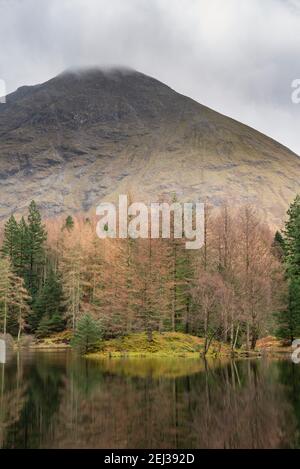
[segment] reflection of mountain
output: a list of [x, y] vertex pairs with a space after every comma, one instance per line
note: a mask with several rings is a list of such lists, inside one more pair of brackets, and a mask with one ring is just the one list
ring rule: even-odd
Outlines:
[[116, 70], [108, 72], [97, 70], [64, 73], [41, 85], [21, 88], [7, 97], [7, 104], [0, 106], [0, 167], [1, 195], [0, 216], [6, 216], [12, 211], [24, 209], [34, 197], [46, 215], [94, 209], [101, 199], [130, 191], [134, 197], [147, 201], [155, 199], [160, 195], [176, 193], [179, 199], [202, 200], [207, 197], [214, 205], [219, 205], [225, 198], [234, 202], [249, 201], [262, 208], [271, 221], [281, 223], [289, 203], [299, 190], [300, 158], [275, 141], [248, 127], [215, 112], [178, 93], [156, 80], [135, 71]]

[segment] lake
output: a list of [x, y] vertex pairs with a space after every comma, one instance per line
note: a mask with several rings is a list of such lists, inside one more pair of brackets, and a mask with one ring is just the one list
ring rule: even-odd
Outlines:
[[221, 362], [217, 360], [206, 362], [200, 359], [175, 359], [141, 358], [90, 360], [78, 357], [70, 352], [35, 352], [16, 353], [5, 365], [0, 364], [0, 448], [175, 448], [300, 448], [300, 365], [293, 364], [289, 359], [272, 360], [262, 359]]

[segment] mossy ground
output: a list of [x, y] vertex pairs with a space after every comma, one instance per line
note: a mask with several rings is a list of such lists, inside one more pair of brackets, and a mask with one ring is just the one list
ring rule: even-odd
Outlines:
[[[112, 356], [116, 357], [125, 356], [168, 356], [197, 357], [203, 354], [204, 348], [204, 339], [183, 333], [175, 332], [158, 333], [154, 332], [152, 341], [148, 341], [146, 333], [138, 333], [102, 342], [98, 351], [88, 356]], [[210, 348], [208, 355], [212, 356], [217, 355], [230, 355], [230, 346], [217, 342], [213, 342]]]
[[[204, 338], [200, 338], [195, 336], [178, 332], [168, 332], [162, 333], [154, 332], [152, 342], [148, 341], [146, 333], [136, 333], [121, 337], [100, 342], [98, 350], [88, 356], [93, 358], [110, 357], [170, 357], [174, 356], [178, 357], [197, 358], [203, 354], [204, 348]], [[255, 356], [266, 353], [269, 354], [290, 352], [291, 348], [282, 341], [270, 336], [260, 339], [257, 343], [257, 347], [255, 351], [246, 351], [245, 349], [235, 350], [234, 353], [236, 357]], [[36, 349], [62, 349], [70, 347], [70, 341], [73, 335], [72, 331], [68, 330], [58, 333], [56, 333], [46, 338], [36, 340], [29, 346]], [[230, 346], [213, 340], [207, 355], [209, 357], [224, 357], [232, 355]]]
[[51, 335], [51, 336], [44, 338], [40, 339], [36, 339], [32, 345], [31, 344], [30, 348], [41, 349], [62, 349], [69, 348], [70, 346], [70, 341], [73, 335], [73, 331], [68, 330], [57, 333]]

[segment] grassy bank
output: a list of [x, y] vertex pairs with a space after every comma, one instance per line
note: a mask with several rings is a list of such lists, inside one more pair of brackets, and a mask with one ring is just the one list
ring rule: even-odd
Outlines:
[[[196, 358], [203, 354], [204, 348], [204, 338], [201, 338], [187, 334], [176, 332], [167, 332], [163, 333], [153, 332], [153, 341], [149, 342], [145, 333], [138, 333], [125, 336], [100, 342], [97, 351], [86, 355], [90, 358], [117, 357], [185, 357]], [[270, 355], [287, 354], [291, 352], [291, 347], [287, 346], [284, 342], [271, 336], [258, 340], [255, 352], [244, 349], [239, 349], [234, 351], [234, 355], [238, 357], [248, 356], [246, 357], [257, 356], [264, 354]], [[72, 337], [72, 331], [64, 331], [43, 339], [36, 339], [29, 344], [30, 348], [41, 350], [54, 350], [70, 348], [70, 341]], [[216, 341], [212, 341], [207, 357], [228, 357], [233, 354], [229, 345]]]
[[[147, 333], [139, 333], [105, 341], [103, 341], [97, 352], [87, 355], [94, 358], [106, 356], [116, 357], [125, 356], [141, 357], [154, 356], [161, 356], [168, 357], [172, 356], [193, 357], [198, 357], [204, 352], [204, 339], [186, 334], [175, 332], [160, 333], [154, 332], [152, 341], [147, 340]], [[231, 352], [228, 345], [217, 342], [213, 342], [208, 353], [209, 356], [228, 356]]]
[[50, 336], [42, 339], [34, 338], [31, 343], [28, 344], [29, 348], [41, 350], [52, 350], [67, 349], [71, 347], [70, 342], [73, 335], [72, 331], [67, 330], [65, 331], [53, 334]]

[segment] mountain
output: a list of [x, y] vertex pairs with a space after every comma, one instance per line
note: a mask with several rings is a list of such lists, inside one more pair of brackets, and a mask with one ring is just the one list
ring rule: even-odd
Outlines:
[[275, 225], [280, 225], [288, 205], [300, 189], [300, 158], [282, 145], [249, 127], [222, 115], [178, 93], [155, 79], [135, 71], [117, 68], [108, 70], [95, 69], [67, 71], [40, 85], [22, 87], [7, 97], [7, 103], [0, 106], [0, 217], [6, 217], [11, 213], [21, 213], [33, 198], [47, 216], [93, 210], [102, 199], [115, 198], [118, 193], [131, 193], [134, 199], [150, 202], [165, 194], [176, 194], [179, 200], [208, 200], [217, 207], [225, 200], [235, 204], [249, 202], [262, 209], [267, 219]]

